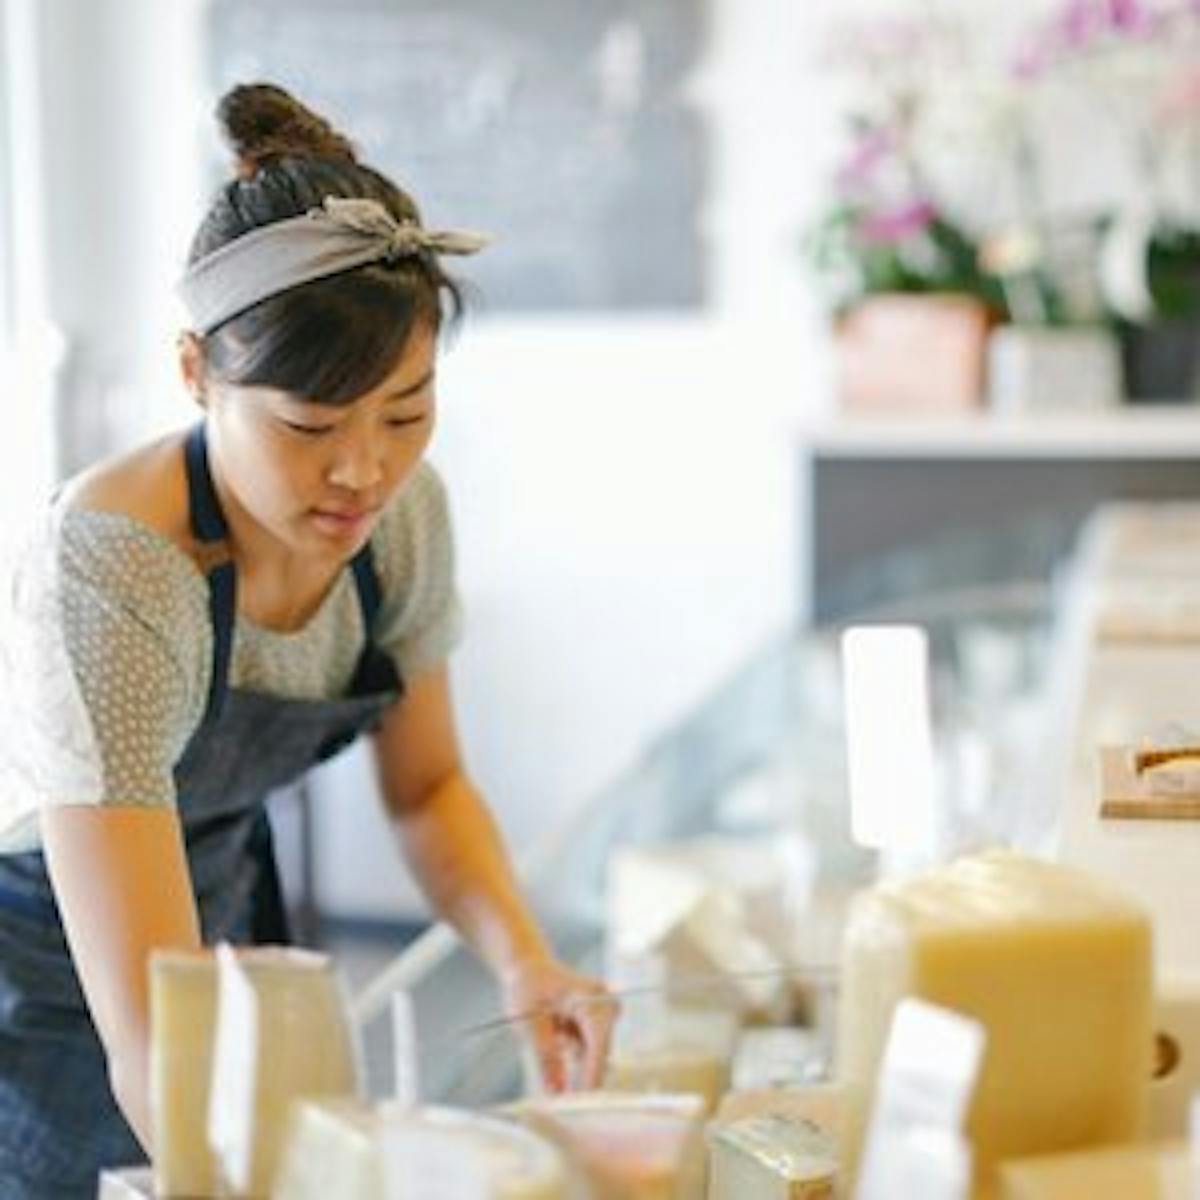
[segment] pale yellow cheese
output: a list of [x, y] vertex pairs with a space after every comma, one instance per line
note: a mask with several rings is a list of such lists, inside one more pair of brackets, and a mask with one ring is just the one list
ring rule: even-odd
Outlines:
[[729, 1124], [715, 1126], [709, 1133], [709, 1178], [707, 1200], [833, 1200], [837, 1170], [836, 1148], [832, 1137], [811, 1123], [774, 1114], [743, 1118]]
[[781, 1016], [789, 1012], [790, 992], [783, 962], [753, 928], [748, 897], [702, 854], [686, 846], [626, 847], [613, 854], [608, 869], [608, 931], [611, 953], [617, 958], [636, 961], [652, 955], [664, 965], [668, 996], [673, 1003], [727, 1009], [737, 1012]]
[[645, 1095], [611, 1092], [588, 1092], [531, 1098], [509, 1106], [503, 1111], [554, 1142], [565, 1155], [574, 1192], [591, 1200], [703, 1200], [706, 1162], [703, 1138], [703, 1103], [697, 1095]]
[[611, 1090], [637, 1092], [696, 1093], [704, 1099], [706, 1113], [711, 1114], [729, 1087], [732, 1059], [739, 1024], [732, 1014], [718, 1011], [673, 1009], [666, 1014], [660, 1040], [656, 1042], [635, 1036], [623, 1037], [620, 1026], [605, 1080], [605, 1087]]
[[440, 1107], [423, 1107], [414, 1111], [394, 1105], [373, 1106], [355, 1101], [307, 1101], [295, 1106], [287, 1145], [271, 1197], [278, 1200], [388, 1200], [383, 1144], [391, 1130], [428, 1131], [438, 1135], [438, 1149], [459, 1145], [463, 1152], [475, 1154], [487, 1181], [489, 1200], [566, 1200], [566, 1175], [562, 1157], [552, 1144], [523, 1127], [488, 1116]]
[[997, 1200], [1192, 1200], [1193, 1168], [1189, 1151], [1184, 1143], [1162, 1143], [1154, 1145], [1112, 1147], [1012, 1161], [1000, 1165]]
[[1151, 952], [1149, 923], [1139, 907], [1111, 886], [1077, 870], [1001, 851], [967, 857], [920, 877], [878, 887], [862, 895], [853, 908], [845, 942], [836, 1075], [844, 1090], [843, 1139], [848, 1174], [855, 1168], [893, 1010], [901, 997], [916, 996], [976, 1018], [987, 1028], [986, 1052], [966, 1131], [974, 1149], [977, 1183], [987, 1182], [998, 1159], [1133, 1139], [1143, 1126], [1151, 1061]]
[[[356, 1055], [336, 976], [326, 956], [274, 948], [239, 951], [239, 958], [254, 989], [259, 1007], [259, 1056], [256, 1070], [250, 1195], [267, 1196], [280, 1151], [290, 1103], [303, 1096], [355, 1096], [357, 1089]], [[153, 957], [151, 967], [151, 1106], [156, 1190], [164, 1198], [217, 1195], [220, 1172], [208, 1142], [208, 1114], [217, 1003], [217, 970], [213, 953], [160, 952]]]

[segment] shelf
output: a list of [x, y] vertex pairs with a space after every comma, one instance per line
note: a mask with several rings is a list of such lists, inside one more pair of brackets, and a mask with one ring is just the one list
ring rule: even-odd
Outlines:
[[1142, 405], [1092, 413], [1010, 416], [982, 413], [963, 416], [836, 417], [802, 428], [802, 445], [816, 457], [857, 459], [866, 458], [1095, 459], [1200, 459], [1200, 404]]

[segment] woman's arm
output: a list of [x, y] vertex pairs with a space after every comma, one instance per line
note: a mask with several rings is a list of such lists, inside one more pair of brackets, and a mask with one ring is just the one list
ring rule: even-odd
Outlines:
[[200, 944], [199, 924], [178, 816], [175, 809], [108, 805], [49, 808], [42, 815], [42, 832], [47, 864], [73, 958], [94, 1021], [107, 1055], [110, 1081], [118, 1103], [144, 1149], [151, 1151], [149, 1088], [149, 956], [157, 948], [196, 949]]
[[615, 1010], [600, 984], [558, 963], [519, 889], [498, 829], [480, 794], [465, 774], [459, 752], [446, 669], [439, 668], [412, 679], [404, 698], [389, 711], [375, 739], [377, 762], [385, 801], [397, 827], [406, 858], [437, 913], [455, 927], [497, 976], [509, 1013], [543, 1012], [531, 1028], [547, 1084], [555, 1089], [568, 1085], [571, 1055], [581, 1062], [584, 1085], [595, 1086], [602, 1075]]

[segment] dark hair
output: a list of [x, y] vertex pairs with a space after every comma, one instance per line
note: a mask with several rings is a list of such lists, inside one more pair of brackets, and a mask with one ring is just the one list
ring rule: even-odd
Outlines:
[[[436, 334], [446, 318], [457, 322], [463, 307], [461, 288], [442, 269], [434, 254], [424, 251], [391, 263], [370, 264], [297, 286], [263, 300], [215, 328], [204, 338], [206, 366], [228, 384], [272, 386], [320, 403], [343, 404], [377, 386], [395, 366], [417, 324], [426, 323]], [[352, 143], [284, 90], [270, 84], [236, 85], [219, 102], [216, 116], [237, 158], [237, 177], [220, 190], [194, 237], [188, 255], [188, 265], [256, 228], [303, 214], [330, 196], [379, 200], [397, 220], [421, 220], [414, 200], [383, 175], [358, 161]]]

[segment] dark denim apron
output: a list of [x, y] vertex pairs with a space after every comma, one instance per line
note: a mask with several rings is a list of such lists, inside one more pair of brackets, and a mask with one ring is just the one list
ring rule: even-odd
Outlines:
[[[186, 455], [193, 535], [212, 555], [207, 572], [214, 642], [211, 686], [205, 715], [174, 771], [178, 802], [204, 941], [287, 942], [287, 924], [264, 802], [269, 791], [287, 784], [373, 726], [404, 689], [393, 662], [370, 638], [381, 595], [369, 544], [351, 561], [366, 637], [347, 697], [322, 701], [290, 700], [227, 686], [236, 611], [236, 575], [226, 547], [227, 529], [209, 472], [203, 425], [188, 435]], [[0, 855], [0, 1200], [92, 1200], [100, 1168], [144, 1161], [144, 1156], [111, 1096], [105, 1059], [73, 967], [41, 852]]]

